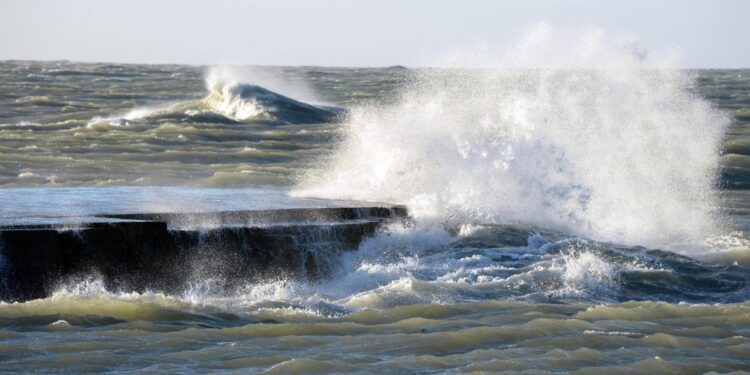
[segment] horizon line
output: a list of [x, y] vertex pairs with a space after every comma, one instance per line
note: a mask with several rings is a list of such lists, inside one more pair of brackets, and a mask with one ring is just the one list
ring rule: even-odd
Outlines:
[[[493, 68], [469, 67], [414, 66], [400, 64], [386, 65], [373, 65], [369, 66], [361, 65], [325, 65], [303, 64], [296, 65], [280, 64], [235, 63], [187, 63], [165, 62], [128, 62], [106, 61], [55, 59], [43, 60], [35, 59], [11, 58], [9, 59], [0, 59], [0, 63], [17, 62], [53, 63], [94, 64], [129, 65], [178, 66], [206, 67], [223, 66], [248, 67], [267, 67], [300, 68], [310, 67], [321, 68], [358, 69], [386, 69], [391, 68], [414, 69], [525, 69], [543, 69], [546, 67], [499, 67]], [[750, 65], [743, 67], [677, 67], [678, 70], [746, 70], [750, 69]], [[577, 69], [575, 68], [565, 68], [568, 69]]]

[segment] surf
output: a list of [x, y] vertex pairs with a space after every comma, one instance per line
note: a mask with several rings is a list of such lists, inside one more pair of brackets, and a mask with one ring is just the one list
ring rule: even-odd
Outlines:
[[444, 68], [420, 69], [394, 105], [361, 106], [352, 110], [343, 128], [345, 133], [331, 156], [320, 162], [319, 167], [302, 177], [295, 195], [404, 203], [418, 220], [460, 223], [496, 223], [548, 228], [588, 238], [632, 245], [669, 246], [679, 243], [699, 243], [722, 228], [716, 217], [717, 191], [721, 143], [730, 119], [693, 91], [694, 77], [670, 56], [653, 56], [632, 42], [594, 30], [577, 33], [558, 32], [542, 24], [514, 46], [496, 55], [465, 51], [442, 59]]
[[198, 123], [221, 124], [258, 124], [271, 125], [328, 123], [340, 121], [347, 114], [343, 108], [324, 105], [309, 104], [275, 92], [256, 84], [240, 81], [238, 76], [231, 74], [232, 70], [227, 70], [220, 67], [214, 67], [206, 71], [204, 79], [208, 95], [198, 100], [134, 108], [123, 115], [105, 118], [97, 117], [88, 122], [87, 127], [92, 128], [105, 129], [112, 126], [120, 126], [135, 123]]

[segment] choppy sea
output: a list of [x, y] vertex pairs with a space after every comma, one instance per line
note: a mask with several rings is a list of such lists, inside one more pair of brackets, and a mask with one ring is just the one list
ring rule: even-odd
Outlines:
[[0, 372], [111, 372], [426, 373], [533, 370], [587, 373], [729, 373], [750, 368], [750, 70], [686, 70], [669, 67], [644, 67], [624, 57], [609, 69], [448, 69], [279, 67], [214, 67], [11, 61], [0, 62], [0, 210], [4, 224], [60, 212], [71, 215], [113, 211], [295, 207], [341, 199], [406, 204], [412, 220], [390, 224], [339, 259], [331, 277], [315, 281], [282, 278], [248, 284], [230, 292], [215, 289], [211, 279], [195, 278], [181, 292], [109, 290], [96, 275], [60, 286], [50, 297], [22, 302], [0, 302]]

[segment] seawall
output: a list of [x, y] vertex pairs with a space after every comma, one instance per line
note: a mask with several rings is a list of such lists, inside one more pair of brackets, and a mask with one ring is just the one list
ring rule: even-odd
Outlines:
[[29, 225], [0, 225], [0, 301], [20, 301], [47, 297], [62, 283], [93, 275], [101, 277], [109, 289], [123, 291], [160, 291], [177, 294], [189, 280], [210, 279], [228, 291], [235, 287], [255, 280], [280, 278], [313, 280], [329, 275], [341, 252], [356, 250], [362, 240], [371, 235], [384, 223], [407, 218], [406, 208], [398, 206], [385, 207], [344, 207], [186, 213], [155, 213], [98, 215], [83, 222], [55, 221]]

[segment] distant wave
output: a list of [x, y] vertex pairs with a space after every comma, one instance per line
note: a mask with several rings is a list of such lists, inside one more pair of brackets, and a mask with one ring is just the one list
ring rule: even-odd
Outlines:
[[241, 83], [232, 83], [228, 84], [222, 84], [212, 87], [209, 96], [200, 102], [200, 106], [206, 107], [212, 111], [223, 115], [238, 122], [258, 121], [296, 124], [313, 123], [322, 123], [334, 121], [343, 113], [343, 109], [324, 106], [318, 106], [301, 102], [256, 85]]
[[16, 99], [14, 102], [17, 105], [24, 106], [22, 105], [37, 106], [44, 106], [61, 107], [66, 105], [66, 103], [56, 101], [47, 96], [27, 96]]
[[89, 122], [88, 127], [112, 126], [120, 126], [135, 122], [148, 122], [163, 123], [167, 122], [188, 123], [208, 123], [229, 124], [238, 123], [287, 124], [306, 124], [336, 122], [344, 115], [345, 109], [305, 103], [253, 84], [209, 80], [207, 84], [210, 94], [201, 100], [184, 102], [153, 108], [144, 107], [134, 109], [124, 115], [106, 118], [94, 118]]

